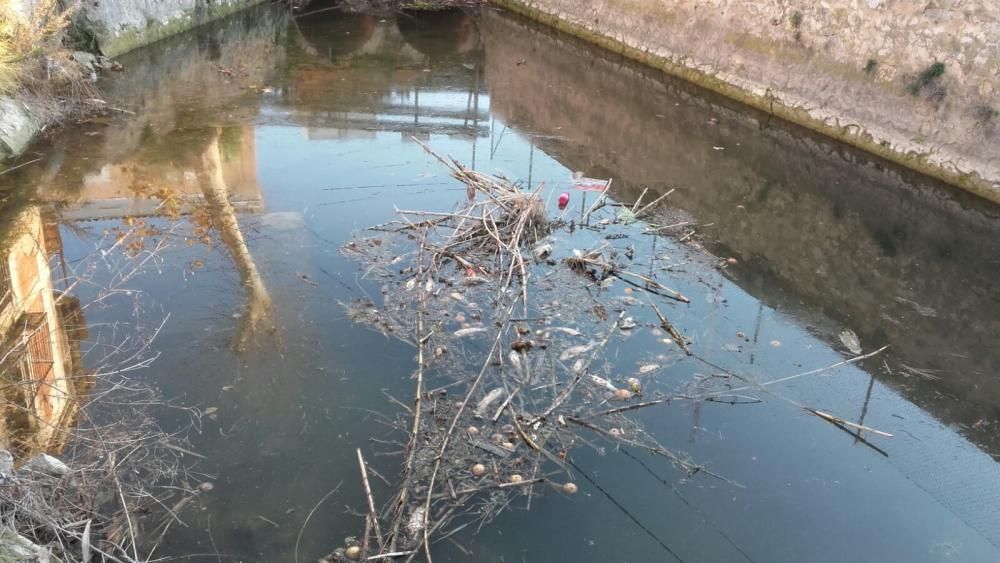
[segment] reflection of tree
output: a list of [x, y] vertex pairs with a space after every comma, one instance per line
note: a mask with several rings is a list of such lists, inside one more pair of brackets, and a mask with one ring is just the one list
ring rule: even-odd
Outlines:
[[247, 305], [234, 340], [234, 347], [239, 351], [244, 351], [252, 337], [261, 330], [273, 331], [272, 306], [271, 299], [247, 245], [236, 217], [236, 213], [229, 197], [229, 191], [222, 172], [220, 141], [220, 133], [217, 129], [201, 155], [201, 168], [199, 172], [199, 180], [206, 204], [206, 208], [213, 224], [239, 272], [241, 281], [247, 292]]

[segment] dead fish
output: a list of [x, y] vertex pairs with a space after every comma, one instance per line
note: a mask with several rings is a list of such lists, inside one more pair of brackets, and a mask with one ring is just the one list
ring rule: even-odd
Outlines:
[[578, 359], [574, 364], [572, 369], [576, 373], [582, 372], [584, 370], [585, 366], [583, 359]]
[[618, 391], [617, 387], [608, 380], [595, 375], [588, 375], [589, 379], [593, 382], [602, 387], [613, 392]]
[[567, 348], [560, 354], [559, 359], [562, 361], [566, 361], [586, 352], [593, 348], [596, 345], [593, 341], [585, 345], [580, 345]]
[[851, 329], [846, 329], [839, 334], [839, 339], [850, 352], [857, 355], [861, 353], [862, 349], [859, 337]]
[[508, 355], [508, 359], [511, 365], [516, 369], [521, 369], [521, 363], [520, 354], [515, 351], [511, 351]]
[[640, 366], [638, 370], [640, 374], [644, 374], [649, 373], [658, 369], [661, 367], [659, 364], [646, 364], [641, 366]]
[[545, 244], [535, 248], [533, 251], [535, 258], [540, 260], [545, 258], [551, 254], [552, 250], [552, 246], [548, 244]]
[[635, 321], [632, 317], [626, 317], [620, 322], [619, 327], [623, 330], [629, 330], [633, 329], [637, 327], [637, 323]]
[[475, 415], [479, 417], [483, 416], [483, 413], [489, 408], [490, 404], [501, 398], [505, 393], [504, 389], [498, 387], [488, 392], [484, 398], [479, 402], [474, 410]]
[[464, 283], [467, 285], [477, 285], [488, 282], [488, 279], [480, 276], [473, 275], [471, 276], [466, 276], [464, 279]]
[[462, 337], [467, 336], [474, 334], [485, 332], [488, 330], [483, 327], [470, 327], [457, 330], [453, 334], [458, 337]]
[[457, 292], [451, 292], [448, 296], [457, 301], [464, 301], [464, 296], [461, 294]]
[[582, 336], [583, 334], [578, 330], [567, 327], [550, 327], [548, 330], [556, 332], [561, 332], [568, 335], [573, 336]]
[[433, 291], [435, 286], [433, 280], [428, 279], [425, 285], [425, 291], [429, 293]]
[[417, 537], [424, 527], [424, 523], [425, 507], [419, 506], [414, 509], [409, 518], [406, 526], [407, 530], [411, 537]]

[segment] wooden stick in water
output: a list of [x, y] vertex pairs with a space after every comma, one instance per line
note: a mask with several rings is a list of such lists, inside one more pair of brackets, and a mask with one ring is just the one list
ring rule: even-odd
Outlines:
[[588, 210], [586, 211], [581, 219], [581, 222], [586, 222], [592, 212], [599, 208], [600, 205], [603, 201], [612, 184], [612, 179], [609, 178], [604, 189], [603, 189], [598, 197]]
[[[369, 511], [368, 517], [370, 521], [370, 525], [374, 530], [379, 546], [380, 552], [384, 547], [384, 543], [378, 522], [376, 509], [367, 473], [366, 465], [360, 448], [357, 448], [357, 454], [364, 492], [365, 492]], [[367, 534], [363, 541], [367, 544]], [[362, 551], [367, 555], [366, 549]]]

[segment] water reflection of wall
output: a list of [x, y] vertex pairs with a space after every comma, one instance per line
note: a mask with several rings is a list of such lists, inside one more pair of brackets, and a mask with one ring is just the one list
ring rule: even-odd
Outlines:
[[[392, 19], [320, 9], [316, 13], [297, 17], [293, 35], [304, 56], [291, 70], [287, 100], [293, 107], [295, 121], [306, 125], [309, 138], [355, 138], [381, 131], [393, 131], [422, 138], [431, 132], [461, 136], [487, 135], [487, 104], [480, 104], [482, 93], [481, 68], [483, 57], [478, 28], [472, 15], [461, 11], [437, 13], [432, 17], [422, 14], [402, 14]], [[467, 85], [466, 108], [458, 108], [452, 99], [441, 105], [441, 95], [463, 83]]]
[[[593, 55], [581, 58], [581, 44], [488, 13], [483, 30], [487, 46], [487, 77], [494, 111], [517, 127], [555, 138], [538, 140], [545, 150], [574, 169], [613, 176], [621, 198], [634, 199], [642, 186], [679, 188], [670, 201], [695, 215], [722, 250], [738, 257], [743, 265], [732, 272], [737, 282], [768, 303], [790, 312], [818, 309], [855, 330], [868, 345], [890, 343], [895, 375], [888, 380], [905, 390], [911, 398], [947, 422], [965, 424], [967, 433], [991, 452], [1000, 452], [1000, 436], [975, 422], [997, 418], [1000, 384], [994, 376], [1000, 352], [993, 342], [1000, 326], [1000, 295], [995, 281], [1000, 274], [996, 243], [1000, 238], [996, 210], [852, 151], [777, 124], [721, 101], [716, 102], [687, 86], [590, 50]], [[941, 379], [902, 378], [906, 366], [920, 368]]]
[[7, 225], [0, 260], [0, 366], [3, 386], [3, 410], [0, 416], [0, 447], [21, 450], [59, 451], [65, 443], [67, 429], [72, 426], [79, 406], [77, 400], [93, 383], [84, 373], [79, 342], [86, 337], [86, 326], [77, 300], [73, 296], [55, 291], [50, 263], [61, 259], [61, 245], [57, 223], [45, 220], [38, 207], [28, 207]]

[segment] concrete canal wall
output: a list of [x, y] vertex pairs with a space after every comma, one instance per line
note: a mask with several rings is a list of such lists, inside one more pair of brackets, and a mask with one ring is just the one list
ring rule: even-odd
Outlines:
[[1000, 1], [981, 0], [495, 0], [498, 4], [750, 105], [1000, 202]]
[[104, 55], [114, 57], [136, 48], [189, 29], [263, 1], [259, 0], [100, 0], [83, 2], [75, 24], [78, 32], [89, 36]]

